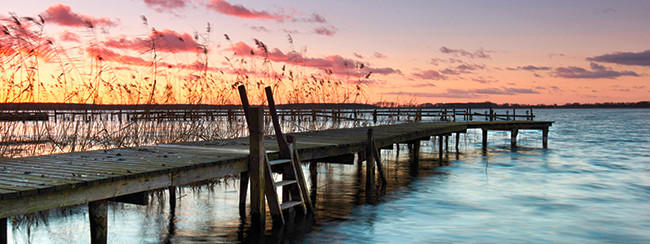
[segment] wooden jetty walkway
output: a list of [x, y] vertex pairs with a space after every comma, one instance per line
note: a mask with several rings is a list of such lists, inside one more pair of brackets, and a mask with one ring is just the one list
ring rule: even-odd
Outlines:
[[[279, 147], [273, 136], [254, 135], [252, 130], [251, 137], [211, 142], [173, 144], [106, 150], [100, 150], [11, 159], [5, 158], [0, 159], [0, 243], [6, 243], [7, 218], [51, 209], [84, 204], [88, 203], [92, 242], [102, 243], [107, 241], [106, 200], [138, 203], [144, 192], [162, 189], [170, 189], [170, 194], [175, 195], [174, 187], [203, 182], [211, 179], [248, 172], [253, 164], [252, 150], [268, 153], [270, 158], [278, 158]], [[551, 121], [527, 121], [420, 122], [371, 127], [339, 129], [290, 134], [295, 137], [298, 154], [303, 162], [327, 162], [339, 157], [368, 151], [369, 137], [374, 143], [375, 148], [385, 148], [397, 143], [408, 143], [417, 153], [421, 140], [429, 140], [431, 136], [438, 136], [442, 154], [442, 139], [454, 134], [458, 136], [470, 129], [483, 129], [483, 144], [486, 148], [488, 130], [510, 130], [513, 135], [513, 146], [516, 146], [517, 130], [543, 130], [543, 147], [547, 145], [547, 134]], [[251, 189], [251, 214], [259, 214], [264, 208], [263, 188], [257, 180], [262, 179], [257, 175], [250, 175]], [[264, 138], [253, 144], [263, 144], [262, 149], [249, 143], [255, 138]], [[253, 108], [253, 112], [262, 114], [263, 108]], [[263, 126], [263, 119], [258, 117], [256, 123]], [[368, 136], [368, 128], [372, 128], [372, 137]], [[369, 176], [374, 181], [374, 169]], [[243, 193], [243, 204], [247, 197]]]

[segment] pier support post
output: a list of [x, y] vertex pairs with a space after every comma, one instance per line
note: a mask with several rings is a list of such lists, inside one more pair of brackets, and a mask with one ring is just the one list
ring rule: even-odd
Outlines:
[[311, 186], [311, 191], [313, 192], [317, 190], [317, 183], [318, 175], [317, 166], [317, 162], [315, 161], [311, 161], [309, 165], [310, 176]]
[[249, 177], [248, 171], [246, 171], [240, 173], [240, 186], [239, 205], [239, 209], [240, 217], [245, 220], [246, 214], [246, 203], [248, 187]]
[[5, 218], [0, 218], [0, 244], [7, 244], [8, 240], [7, 229], [7, 219]]
[[448, 146], [449, 142], [449, 135], [445, 135], [445, 150], [447, 154], [449, 151], [449, 147], [448, 149], [449, 145]]
[[438, 137], [439, 151], [438, 149], [439, 157], [439, 165], [442, 166], [443, 162], [443, 139], [442, 135], [439, 135]]
[[511, 132], [511, 148], [516, 148], [517, 146], [517, 141], [518, 129], [512, 129]]
[[419, 158], [420, 144], [420, 140], [416, 140], [408, 142], [409, 156], [411, 167], [419, 167]]
[[457, 154], [459, 151], [459, 143], [460, 133], [458, 132], [456, 133], [455, 144], [455, 150]]
[[171, 186], [169, 187], [168, 188], [169, 199], [170, 211], [170, 216], [175, 216], [176, 204], [176, 188], [175, 186]]
[[548, 127], [542, 130], [542, 140], [543, 148], [546, 149], [548, 148]]
[[368, 129], [367, 136], [367, 143], [365, 152], [366, 166], [366, 184], [365, 188], [366, 192], [366, 201], [369, 203], [374, 203], [375, 197], [375, 161], [372, 146], [372, 129]]
[[91, 243], [96, 244], [103, 244], [107, 243], [107, 234], [108, 230], [107, 219], [107, 201], [103, 200], [88, 203], [89, 218], [90, 226], [90, 231]]
[[485, 150], [487, 149], [488, 135], [488, 129], [484, 128], [482, 128], [482, 149]]
[[250, 147], [249, 166], [250, 190], [250, 213], [252, 221], [251, 223], [254, 229], [264, 230], [266, 212], [264, 186], [265, 182], [264, 175], [264, 165], [263, 161], [265, 156], [264, 143], [264, 107], [251, 107], [249, 111], [250, 120], [249, 127], [249, 142]]

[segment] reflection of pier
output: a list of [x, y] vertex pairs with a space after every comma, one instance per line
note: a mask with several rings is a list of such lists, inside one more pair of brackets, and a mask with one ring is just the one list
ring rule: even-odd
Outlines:
[[[0, 159], [0, 243], [6, 243], [7, 217], [27, 214], [50, 209], [88, 203], [92, 240], [99, 243], [107, 241], [107, 201], [116, 201], [146, 205], [145, 192], [169, 188], [171, 196], [175, 195], [175, 187], [209, 181], [216, 178], [248, 172], [250, 167], [257, 167], [258, 160], [249, 160], [249, 152], [263, 150], [272, 158], [277, 158], [280, 150], [274, 137], [259, 137], [263, 140], [253, 143], [264, 147], [252, 147], [248, 137], [215, 142], [182, 143], [119, 149], [90, 151], [11, 159]], [[504, 121], [460, 122], [421, 122], [365, 127], [294, 133], [298, 155], [303, 162], [313, 162], [310, 168], [315, 168], [317, 162], [353, 163], [355, 157], [350, 155], [358, 154], [359, 163], [366, 159], [371, 164], [366, 164], [366, 197], [369, 202], [374, 195], [375, 172], [379, 173], [380, 185], [384, 172], [380, 167], [375, 171], [373, 161], [382, 155], [377, 150], [392, 148], [393, 144], [408, 143], [416, 168], [420, 142], [434, 136], [438, 138], [441, 155], [443, 146], [451, 135], [458, 137], [469, 129], [483, 129], [483, 148], [487, 147], [487, 130], [511, 130], [515, 147], [517, 130], [532, 129], [543, 131], [543, 146], [546, 147], [548, 129], [552, 122], [524, 120], [518, 121]], [[251, 195], [264, 196], [263, 176], [251, 175]], [[262, 127], [266, 125], [264, 116], [256, 116], [258, 121], [249, 121]], [[266, 211], [259, 205], [251, 202], [251, 212]], [[170, 197], [170, 205], [174, 206], [175, 197]], [[251, 108], [260, 114], [262, 108]]]

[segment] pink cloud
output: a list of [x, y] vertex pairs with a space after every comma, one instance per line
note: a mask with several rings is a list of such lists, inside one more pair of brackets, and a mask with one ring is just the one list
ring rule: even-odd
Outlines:
[[70, 32], [67, 30], [66, 30], [60, 35], [59, 39], [63, 41], [74, 42], [79, 43], [80, 41], [80, 37], [76, 33]]
[[172, 30], [165, 29], [160, 31], [155, 30], [151, 32], [148, 38], [141, 38], [129, 39], [125, 38], [117, 39], [109, 39], [103, 43], [107, 47], [133, 50], [142, 51], [151, 50], [154, 45], [157, 51], [168, 52], [174, 53], [175, 52], [193, 52], [198, 53], [203, 52], [203, 47], [193, 39], [193, 37], [187, 33], [179, 33]]
[[145, 4], [149, 7], [159, 12], [169, 11], [173, 9], [182, 8], [186, 6], [186, 0], [144, 0]]
[[252, 10], [247, 8], [242, 5], [237, 4], [233, 5], [225, 0], [210, 0], [206, 6], [207, 8], [220, 13], [237, 17], [241, 18], [258, 19], [268, 19], [277, 20], [281, 21], [287, 18], [287, 16], [266, 12], [268, 11], [262, 11]]
[[375, 58], [382, 59], [388, 57], [384, 54], [379, 52], [375, 52], [374, 55]]
[[92, 28], [95, 26], [107, 26], [109, 27], [117, 25], [117, 22], [109, 19], [110, 18], [97, 18], [73, 12], [69, 6], [61, 4], [57, 4], [49, 7], [42, 15], [46, 22], [52, 22], [63, 26], [78, 27], [88, 27]]
[[[263, 56], [274, 62], [281, 62], [305, 67], [309, 67], [324, 70], [329, 73], [344, 75], [354, 74], [355, 75], [364, 75], [370, 72], [374, 74], [401, 74], [400, 70], [387, 67], [381, 68], [373, 68], [361, 63], [343, 57], [339, 55], [333, 55], [321, 58], [306, 57], [299, 53], [292, 51], [293, 52], [284, 53], [278, 49], [274, 49]], [[242, 42], [238, 42], [233, 45], [232, 51], [234, 51], [237, 56], [253, 56], [256, 52], [253, 48]]]

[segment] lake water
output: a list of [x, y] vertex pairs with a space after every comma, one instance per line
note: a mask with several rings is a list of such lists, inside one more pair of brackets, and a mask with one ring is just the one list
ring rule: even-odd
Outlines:
[[[620, 110], [582, 110], [536, 110], [537, 120], [555, 120], [549, 134], [549, 149], [541, 149], [541, 131], [520, 131], [517, 150], [511, 150], [509, 132], [490, 132], [487, 152], [480, 151], [480, 130], [472, 130], [460, 140], [460, 156], [453, 152], [453, 140], [448, 165], [437, 167], [435, 145], [423, 141], [421, 161], [418, 168], [410, 167], [405, 146], [397, 154], [396, 150], [382, 152], [388, 184], [386, 193], [377, 204], [365, 204], [363, 172], [357, 165], [319, 164], [315, 221], [308, 229], [292, 227], [280, 234], [269, 230], [265, 239], [275, 242], [334, 243], [445, 243], [451, 242], [578, 243], [610, 242], [623, 243], [650, 243], [650, 122], [650, 109]], [[187, 188], [177, 194], [178, 202], [173, 219], [166, 203], [166, 193], [147, 207], [116, 203], [109, 211], [109, 243], [203, 243], [259, 241], [248, 233], [248, 223], [240, 221], [238, 213], [238, 181], [227, 178], [224, 183], [195, 190]], [[87, 243], [89, 239], [86, 207], [67, 209], [65, 214], [50, 210], [47, 224], [35, 226], [12, 226], [8, 237], [18, 243]]]

